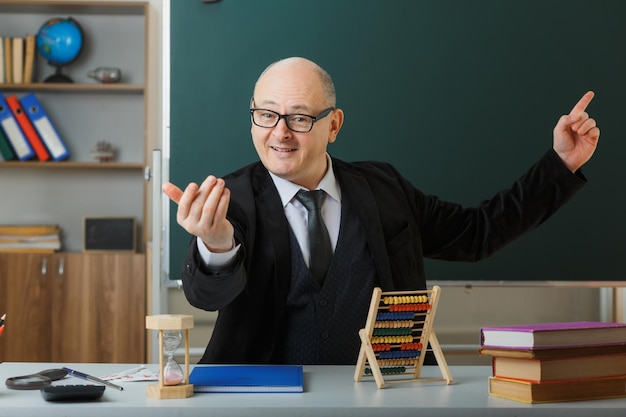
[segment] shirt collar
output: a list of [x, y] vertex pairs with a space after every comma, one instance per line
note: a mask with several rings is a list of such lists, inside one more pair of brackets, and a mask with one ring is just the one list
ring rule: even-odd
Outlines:
[[[332, 160], [328, 154], [326, 154], [328, 165], [328, 170], [318, 185], [315, 189], [320, 189], [324, 191], [332, 198], [338, 202], [341, 202], [341, 193], [333, 169]], [[286, 207], [292, 200], [297, 192], [303, 189], [306, 190], [306, 188], [279, 177], [270, 172], [269, 173], [279, 193], [283, 207]]]

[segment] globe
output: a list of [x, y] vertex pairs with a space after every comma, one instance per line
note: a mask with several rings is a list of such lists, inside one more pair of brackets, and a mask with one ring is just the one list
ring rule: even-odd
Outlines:
[[38, 52], [47, 60], [49, 64], [56, 67], [55, 74], [47, 78], [44, 82], [72, 82], [71, 78], [61, 73], [61, 68], [75, 61], [83, 50], [84, 38], [82, 28], [72, 17], [67, 18], [53, 18], [46, 21], [40, 28], [36, 37], [36, 44]]

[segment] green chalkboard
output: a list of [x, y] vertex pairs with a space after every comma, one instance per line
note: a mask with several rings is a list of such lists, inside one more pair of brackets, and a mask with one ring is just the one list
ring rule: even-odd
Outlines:
[[[551, 146], [552, 130], [559, 116], [568, 112], [584, 92], [593, 88], [597, 97], [588, 109], [602, 129], [600, 147], [584, 171], [590, 182], [580, 194], [540, 228], [486, 260], [474, 264], [428, 261], [426, 267], [429, 280], [523, 280], [611, 281], [626, 280], [626, 266], [622, 252], [626, 247], [626, 223], [622, 210], [626, 207], [624, 163], [626, 141], [621, 133], [626, 92], [626, 2], [618, 0], [530, 0], [513, 2], [498, 0], [226, 0], [212, 4], [189, 0], [171, 2], [171, 85], [170, 180], [181, 185], [202, 180], [209, 174], [223, 175], [257, 159], [250, 138], [249, 101], [256, 78], [269, 63], [284, 57], [298, 55], [317, 61], [334, 77], [339, 103], [347, 118], [337, 141], [328, 148], [331, 155], [347, 160], [389, 160], [422, 191], [471, 206], [508, 186]], [[172, 206], [170, 250], [170, 277], [177, 280], [189, 237], [176, 223]]]

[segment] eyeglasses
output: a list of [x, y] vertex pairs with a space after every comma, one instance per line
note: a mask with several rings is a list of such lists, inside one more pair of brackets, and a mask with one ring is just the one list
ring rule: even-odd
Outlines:
[[333, 107], [329, 107], [316, 116], [301, 114], [280, 114], [271, 110], [265, 109], [251, 108], [250, 113], [252, 121], [255, 125], [265, 128], [273, 128], [279, 123], [280, 119], [285, 119], [286, 124], [289, 129], [295, 132], [306, 133], [311, 131], [315, 122], [322, 119], [330, 114], [335, 108]]

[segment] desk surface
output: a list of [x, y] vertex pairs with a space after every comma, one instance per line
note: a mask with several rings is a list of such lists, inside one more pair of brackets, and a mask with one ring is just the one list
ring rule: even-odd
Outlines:
[[[304, 366], [305, 393], [231, 394], [199, 393], [188, 399], [157, 400], [146, 396], [146, 386], [155, 382], [126, 382], [124, 392], [107, 388], [102, 398], [98, 401], [77, 403], [62, 403], [46, 402], [37, 391], [23, 391], [9, 390], [4, 383], [6, 378], [34, 373], [51, 368], [66, 366], [96, 376], [122, 371], [137, 366], [136, 364], [62, 364], [40, 363], [1, 363], [0, 368], [0, 417], [47, 416], [87, 417], [94, 416], [134, 417], [148, 415], [152, 417], [167, 416], [235, 416], [248, 415], [277, 417], [302, 415], [317, 416], [424, 416], [552, 416], [565, 413], [569, 416], [623, 416], [626, 408], [626, 399], [617, 399], [531, 405], [489, 396], [487, 389], [487, 379], [492, 369], [482, 366], [455, 366], [449, 367], [455, 383], [448, 385], [443, 382], [414, 382], [388, 385], [379, 391], [373, 379], [358, 383], [353, 381], [354, 366]], [[439, 368], [430, 366], [423, 368], [422, 377], [440, 377]], [[67, 377], [62, 384], [85, 384], [85, 381]], [[150, 369], [158, 370], [158, 365], [149, 365]]]

